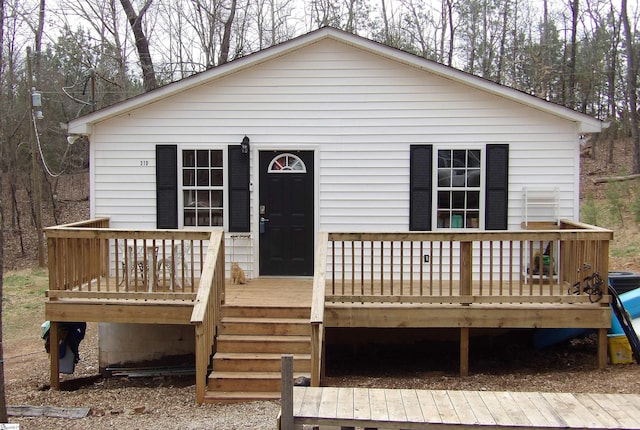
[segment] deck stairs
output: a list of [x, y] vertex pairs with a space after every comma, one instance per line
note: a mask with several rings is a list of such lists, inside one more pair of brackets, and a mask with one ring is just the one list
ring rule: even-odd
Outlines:
[[286, 306], [237, 306], [223, 305], [221, 312], [222, 316], [217, 342], [216, 352], [213, 357], [213, 369], [208, 378], [205, 403], [224, 403], [259, 400], [278, 400], [281, 395], [281, 354], [294, 354], [294, 377], [303, 376], [310, 377], [310, 307], [302, 305]]

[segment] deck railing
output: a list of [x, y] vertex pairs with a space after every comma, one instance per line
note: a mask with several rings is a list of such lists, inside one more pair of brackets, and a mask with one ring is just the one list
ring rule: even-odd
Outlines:
[[[473, 305], [492, 303], [577, 303], [589, 305], [591, 301], [588, 294], [569, 294], [570, 286], [579, 283], [582, 289], [585, 275], [597, 270], [607, 283], [609, 243], [614, 234], [609, 230], [570, 221], [561, 221], [559, 225], [549, 224], [534, 224], [535, 230], [390, 233], [320, 233], [316, 262], [311, 318], [312, 330], [312, 386], [320, 383], [323, 357], [324, 309], [326, 303], [408, 303]], [[610, 301], [605, 286], [603, 298], [594, 306], [599, 306]], [[585, 264], [590, 268], [585, 272]]]
[[154, 230], [121, 230], [109, 228], [109, 218], [100, 218], [83, 222], [47, 228], [49, 268], [49, 290], [47, 294], [50, 300], [69, 298], [87, 298], [99, 300], [122, 299], [186, 301], [194, 302], [190, 322], [195, 329], [196, 383], [196, 395], [198, 403], [203, 403], [206, 388], [207, 368], [214, 349], [216, 332], [220, 319], [220, 305], [224, 303], [225, 287], [225, 255], [223, 231]]
[[310, 316], [311, 332], [311, 365], [312, 363], [311, 382], [312, 386], [320, 386], [321, 370], [323, 352], [322, 347], [324, 344], [324, 319], [325, 291], [327, 260], [328, 233], [322, 231], [318, 236], [318, 242], [316, 250], [311, 310]]
[[208, 366], [215, 347], [215, 339], [221, 315], [219, 306], [224, 303], [225, 285], [224, 232], [216, 231], [211, 234], [209, 245], [200, 280], [200, 284], [191, 319], [191, 323], [195, 326], [195, 332], [196, 344], [195, 348], [196, 364], [196, 399], [197, 403], [203, 403], [206, 390]]
[[83, 222], [53, 227], [45, 229], [48, 246], [49, 272], [49, 297], [53, 299], [60, 297], [119, 297], [157, 299], [169, 298], [193, 300], [204, 261], [205, 244], [212, 233], [205, 231], [165, 230], [129, 230], [109, 228], [109, 218], [100, 218]]

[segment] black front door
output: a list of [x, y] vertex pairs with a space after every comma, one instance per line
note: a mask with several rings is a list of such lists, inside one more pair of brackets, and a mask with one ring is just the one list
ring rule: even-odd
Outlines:
[[314, 237], [314, 151], [260, 151], [259, 162], [260, 173], [259, 200], [259, 237], [260, 275], [290, 275], [309, 276], [313, 275]]

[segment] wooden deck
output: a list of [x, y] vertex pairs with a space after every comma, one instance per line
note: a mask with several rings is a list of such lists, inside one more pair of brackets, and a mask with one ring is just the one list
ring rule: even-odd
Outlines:
[[305, 424], [396, 429], [454, 428], [459, 429], [475, 429], [479, 427], [487, 429], [640, 429], [640, 394], [581, 394], [526, 392], [512, 392], [392, 389], [347, 388], [329, 387], [293, 387], [293, 423], [296, 429]]
[[[598, 331], [598, 361], [601, 368], [607, 364], [607, 330], [612, 322], [607, 293], [599, 302], [591, 303], [588, 296], [568, 294], [567, 288], [577, 282], [583, 289], [585, 261], [606, 280], [611, 231], [566, 220], [542, 226], [540, 230], [371, 233], [317, 233], [314, 279], [286, 278], [260, 278], [243, 285], [230, 285], [225, 279], [228, 264], [225, 252], [226, 233], [221, 230], [132, 230], [111, 229], [106, 218], [46, 229], [49, 254], [49, 289], [44, 313], [51, 322], [50, 339], [58, 342], [58, 322], [80, 321], [173, 324], [190, 324], [194, 327], [196, 343], [197, 402], [203, 402], [206, 391], [207, 372], [221, 335], [239, 331], [246, 336], [271, 326], [274, 331], [289, 331], [289, 319], [307, 320], [310, 326], [311, 381], [314, 386], [321, 385], [325, 347], [325, 329], [372, 327], [457, 328], [460, 332], [460, 375], [468, 374], [469, 336], [472, 328], [592, 328]], [[52, 387], [57, 388], [58, 361], [51, 359]], [[286, 310], [297, 307], [306, 309], [309, 319], [298, 313], [288, 318]], [[548, 279], [536, 277], [536, 266], [544, 272], [546, 263]], [[265, 322], [261, 318], [285, 320]]]
[[311, 302], [312, 288], [313, 282], [313, 278], [283, 278], [261, 277], [249, 280], [247, 284], [232, 284], [228, 279], [225, 289], [225, 306], [290, 306], [311, 307]]

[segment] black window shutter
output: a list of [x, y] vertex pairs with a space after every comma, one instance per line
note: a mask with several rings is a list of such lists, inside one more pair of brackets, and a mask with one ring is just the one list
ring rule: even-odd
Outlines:
[[156, 168], [157, 210], [157, 228], [162, 229], [174, 229], [178, 228], [178, 202], [177, 175], [178, 171], [177, 162], [177, 145], [156, 145]]
[[485, 226], [486, 230], [507, 230], [508, 201], [508, 178], [509, 144], [492, 144], [486, 146], [486, 190], [485, 213]]
[[432, 145], [410, 145], [410, 214], [409, 229], [412, 231], [428, 231], [432, 230], [432, 171], [433, 149]]
[[250, 202], [249, 181], [250, 177], [249, 166], [249, 154], [242, 154], [240, 145], [229, 146], [228, 153], [229, 207], [229, 232], [250, 232]]

